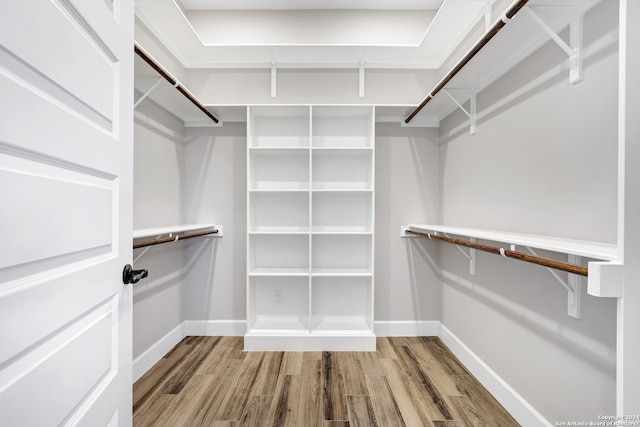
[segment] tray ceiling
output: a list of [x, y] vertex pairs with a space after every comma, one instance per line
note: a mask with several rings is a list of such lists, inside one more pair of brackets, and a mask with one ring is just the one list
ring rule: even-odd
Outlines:
[[349, 68], [363, 66], [370, 68], [407, 68], [430, 69], [439, 68], [457, 45], [484, 16], [486, 0], [396, 0], [392, 2], [377, 0], [279, 0], [275, 1], [259, 0], [137, 0], [136, 5], [136, 16], [171, 52], [186, 68], [266, 68], [275, 64], [280, 68]]

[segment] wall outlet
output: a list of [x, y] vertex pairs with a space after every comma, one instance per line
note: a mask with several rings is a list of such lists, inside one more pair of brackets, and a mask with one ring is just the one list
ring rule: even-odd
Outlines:
[[275, 304], [282, 304], [283, 302], [284, 293], [283, 290], [274, 290], [273, 295], [273, 300]]

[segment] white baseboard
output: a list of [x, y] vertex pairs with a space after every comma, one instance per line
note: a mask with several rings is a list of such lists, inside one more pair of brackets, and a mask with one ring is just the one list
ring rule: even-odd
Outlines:
[[186, 336], [184, 332], [184, 323], [182, 323], [164, 336], [136, 358], [133, 362], [133, 381], [136, 381], [163, 357], [170, 350]]
[[222, 320], [200, 321], [188, 321], [183, 322], [185, 336], [244, 336], [247, 328], [247, 323], [243, 320]]
[[374, 321], [374, 331], [377, 336], [385, 337], [402, 336], [438, 336], [440, 329], [440, 321]]
[[549, 427], [553, 425], [546, 419], [505, 381], [472, 351], [458, 338], [442, 324], [440, 324], [440, 331], [438, 335], [443, 342], [462, 363], [501, 404], [522, 426], [532, 426]]

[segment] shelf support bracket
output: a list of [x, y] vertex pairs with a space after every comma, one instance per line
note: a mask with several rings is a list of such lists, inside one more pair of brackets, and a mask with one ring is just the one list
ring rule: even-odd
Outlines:
[[[567, 315], [576, 319], [580, 319], [580, 311], [581, 294], [582, 280], [579, 275], [568, 273], [568, 278], [566, 283], [552, 268], [545, 267], [549, 272], [567, 291]], [[568, 263], [579, 265], [581, 260], [580, 256], [568, 254]], [[525, 247], [533, 256], [538, 256], [536, 252], [529, 247]]]
[[[470, 248], [469, 258], [470, 260], [470, 275], [475, 276], [476, 274], [476, 249], [472, 248]], [[476, 238], [474, 237], [470, 237], [470, 242], [476, 243]]]
[[475, 136], [476, 132], [476, 120], [477, 116], [476, 95], [475, 91], [471, 90], [468, 90], [469, 96], [469, 106], [470, 111], [467, 111], [455, 98], [448, 89], [442, 89], [451, 99], [469, 118], [470, 134]]
[[[148, 246], [144, 248], [132, 262], [133, 266], [150, 248], [152, 247]], [[158, 234], [154, 240], [159, 240], [162, 236], [162, 234], [159, 235]], [[169, 237], [171, 237], [173, 233], [169, 233]]]
[[[467, 254], [461, 246], [456, 244], [455, 245], [462, 254], [469, 260], [470, 264], [469, 271], [471, 275], [475, 276], [476, 272], [476, 249], [472, 248], [469, 249], [469, 254]], [[407, 233], [408, 226], [404, 225], [401, 228], [400, 236], [403, 238], [415, 238], [419, 236]], [[427, 238], [431, 239], [431, 235], [437, 236], [441, 233], [445, 237], [449, 238], [447, 233], [435, 231], [429, 234]], [[470, 242], [476, 242], [476, 237], [469, 237]]]
[[570, 70], [569, 81], [573, 84], [577, 84], [583, 80], [583, 69], [582, 65], [583, 55], [583, 14], [581, 13], [572, 15], [570, 22], [570, 43], [568, 46], [549, 25], [529, 6], [525, 6], [524, 8], [532, 19], [544, 30], [569, 57], [569, 66]]
[[271, 73], [271, 96], [272, 98], [276, 98], [277, 94], [277, 67], [275, 62], [272, 62]]
[[[469, 260], [470, 264], [470, 275], [475, 275], [476, 271], [476, 249], [470, 248], [468, 255], [459, 245], [455, 245], [460, 252]], [[447, 233], [441, 232], [445, 237], [450, 238], [450, 237]], [[470, 242], [475, 242], [476, 238], [470, 237]], [[433, 235], [438, 235], [440, 232], [434, 232]]]
[[491, 1], [489, 0], [484, 0], [484, 11], [485, 27], [485, 31], [488, 31], [491, 27], [493, 23], [493, 18]]
[[134, 105], [134, 109], [138, 107], [138, 105], [152, 93], [157, 87], [163, 79], [161, 76], [152, 86], [152, 87], [145, 92], [135, 103]]

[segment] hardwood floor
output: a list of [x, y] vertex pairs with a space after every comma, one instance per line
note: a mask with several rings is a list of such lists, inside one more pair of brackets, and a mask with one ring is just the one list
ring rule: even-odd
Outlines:
[[370, 427], [430, 426], [437, 427], [490, 426], [515, 426], [519, 425], [461, 364], [437, 337], [377, 338], [377, 352], [243, 352], [243, 337], [186, 337], [140, 379], [134, 385], [134, 427], [157, 426], [169, 427], [186, 426], [231, 427], [251, 426]]

